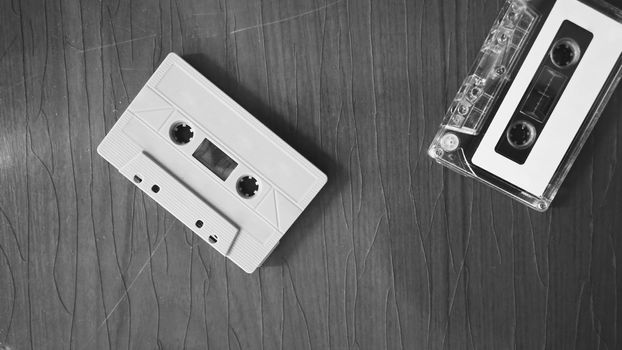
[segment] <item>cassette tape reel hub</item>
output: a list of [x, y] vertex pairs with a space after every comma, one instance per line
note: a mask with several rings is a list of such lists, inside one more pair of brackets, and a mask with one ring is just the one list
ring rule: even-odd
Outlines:
[[170, 134], [172, 141], [178, 145], [184, 145], [190, 143], [190, 142], [194, 136], [194, 133], [191, 127], [186, 123], [182, 122], [178, 122], [173, 124], [171, 128]]
[[429, 150], [429, 155], [441, 164], [464, 175], [474, 178], [506, 194], [539, 211], [547, 210], [622, 76], [622, 3], [602, 0], [509, 0], [505, 5], [484, 43], [471, 72], [458, 91]]
[[98, 152], [127, 178], [220, 253], [249, 273], [261, 265], [278, 244], [281, 238], [328, 181], [325, 175], [184, 61], [175, 54], [169, 54], [98, 147]]
[[575, 40], [569, 38], [561, 39], [555, 44], [550, 53], [552, 62], [559, 68], [566, 68], [575, 64], [579, 61], [581, 54], [581, 50], [578, 44]]
[[534, 143], [536, 138], [537, 132], [533, 124], [528, 121], [522, 120], [513, 123], [508, 129], [507, 133], [507, 139], [511, 146], [517, 149], [524, 149], [530, 147]]
[[236, 188], [238, 192], [243, 198], [247, 199], [251, 198], [255, 196], [259, 190], [259, 186], [258, 182], [254, 177], [250, 176], [243, 176], [238, 180]]

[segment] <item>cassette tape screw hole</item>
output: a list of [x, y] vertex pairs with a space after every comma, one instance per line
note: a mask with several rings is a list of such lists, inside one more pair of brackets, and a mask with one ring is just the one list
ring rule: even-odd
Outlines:
[[170, 136], [174, 143], [179, 145], [183, 145], [187, 144], [191, 141], [194, 136], [194, 132], [190, 126], [186, 123], [180, 122], [175, 124], [171, 127]]
[[157, 185], [153, 185], [151, 188], [151, 189], [154, 193], [158, 193], [160, 191], [160, 187]]
[[502, 33], [498, 38], [498, 42], [499, 44], [503, 44], [507, 42], [508, 40], [508, 36], [504, 33]]
[[473, 87], [470, 91], [470, 94], [472, 98], [478, 98], [481, 93], [481, 89], [477, 87]]
[[237, 190], [240, 196], [244, 198], [249, 199], [255, 196], [259, 190], [259, 186], [258, 182], [254, 177], [250, 176], [243, 176], [238, 180], [237, 185]]
[[444, 152], [438, 145], [434, 145], [434, 146], [430, 148], [429, 153], [430, 156], [434, 158], [442, 158], [444, 154]]
[[464, 104], [461, 104], [458, 108], [458, 113], [463, 116], [468, 114], [470, 110], [469, 106]]
[[196, 220], [195, 226], [198, 228], [202, 228], [204, 224], [202, 220], [198, 220], [197, 222]]

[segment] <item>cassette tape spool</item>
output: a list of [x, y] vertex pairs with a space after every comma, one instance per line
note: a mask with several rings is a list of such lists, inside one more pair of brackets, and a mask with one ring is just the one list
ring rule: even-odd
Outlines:
[[97, 148], [99, 154], [131, 181], [205, 241], [248, 273], [260, 266], [278, 244], [280, 239], [327, 182], [325, 175], [178, 56], [170, 53]]
[[443, 165], [464, 175], [477, 179], [539, 211], [547, 210], [622, 76], [622, 2], [615, 0], [533, 0], [527, 1], [511, 0], [506, 3], [487, 38], [476, 60], [474, 67], [453, 101], [429, 150], [430, 156]]

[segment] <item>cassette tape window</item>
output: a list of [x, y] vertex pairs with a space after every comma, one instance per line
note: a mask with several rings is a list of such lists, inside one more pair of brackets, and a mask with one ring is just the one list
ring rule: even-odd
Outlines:
[[197, 160], [221, 179], [221, 180], [226, 181], [238, 165], [239, 164], [232, 159], [219, 148], [207, 139], [206, 138], [192, 155]]

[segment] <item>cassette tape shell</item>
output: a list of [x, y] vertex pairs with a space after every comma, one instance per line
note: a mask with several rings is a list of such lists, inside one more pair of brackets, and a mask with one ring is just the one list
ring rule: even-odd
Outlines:
[[278, 244], [282, 237], [328, 181], [325, 175], [177, 55], [169, 54], [98, 147], [98, 153], [138, 187], [214, 248], [250, 274], [261, 265]]

